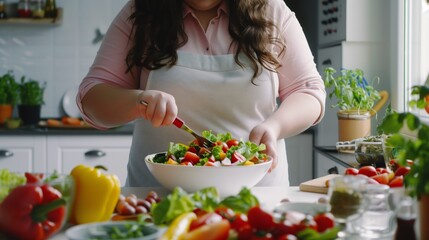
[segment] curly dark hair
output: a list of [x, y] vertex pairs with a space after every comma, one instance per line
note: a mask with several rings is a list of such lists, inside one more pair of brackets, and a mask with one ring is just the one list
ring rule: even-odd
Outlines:
[[[182, 10], [185, 3], [181, 0], [134, 0], [134, 11], [129, 19], [133, 24], [133, 30], [129, 37], [132, 45], [126, 57], [127, 73], [134, 67], [142, 67], [152, 70], [158, 69], [162, 67], [175, 65], [178, 57], [176, 50], [187, 42], [187, 36], [184, 31]], [[235, 54], [235, 62], [243, 67], [237, 56], [242, 52], [250, 59], [254, 70], [253, 78], [259, 75], [262, 70], [261, 66], [271, 71], [275, 71], [281, 65], [276, 56], [269, 50], [272, 45], [278, 46], [281, 54], [285, 51], [285, 43], [280, 39], [272, 35], [276, 27], [273, 22], [266, 18], [265, 12], [268, 4], [268, 0], [227, 0], [228, 5], [231, 12], [228, 30], [233, 40], [233, 44], [237, 44], [237, 51]]]

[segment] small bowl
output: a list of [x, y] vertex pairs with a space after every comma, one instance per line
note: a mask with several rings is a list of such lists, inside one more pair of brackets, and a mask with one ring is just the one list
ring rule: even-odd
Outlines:
[[[102, 237], [102, 239], [111, 239], [106, 236], [102, 235], [106, 230], [114, 228], [121, 230], [125, 229], [132, 224], [137, 224], [136, 222], [130, 221], [107, 221], [109, 222], [94, 223], [82, 224], [74, 226], [66, 230], [65, 234], [68, 239], [73, 240], [84, 240], [93, 238], [98, 237]], [[149, 225], [145, 225], [140, 229], [144, 236], [136, 238], [126, 238], [132, 240], [155, 240], [159, 238], [163, 232], [163, 230], [159, 228], [152, 224], [147, 224]]]
[[384, 164], [384, 154], [383, 149], [382, 142], [373, 142], [357, 141], [356, 143], [355, 156], [356, 160], [361, 166], [370, 165], [375, 165], [378, 167], [382, 167]]
[[156, 154], [152, 154], [145, 157], [145, 162], [149, 170], [158, 182], [167, 189], [172, 190], [178, 186], [189, 193], [194, 192], [207, 187], [216, 187], [221, 197], [224, 197], [238, 194], [243, 187], [251, 188], [261, 181], [268, 171], [272, 162], [272, 158], [271, 160], [253, 165], [243, 166], [238, 165], [234, 166], [221, 166], [217, 167], [209, 166], [194, 166], [174, 165], [158, 163], [154, 163], [152, 160]]

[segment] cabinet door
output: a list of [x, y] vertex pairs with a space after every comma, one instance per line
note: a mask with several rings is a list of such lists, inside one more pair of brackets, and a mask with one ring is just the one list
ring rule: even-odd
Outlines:
[[296, 136], [286, 139], [286, 145], [288, 162], [289, 176], [290, 186], [297, 186], [301, 183], [313, 178], [313, 134], [301, 134]]
[[316, 153], [316, 160], [315, 158], [316, 164], [316, 177], [321, 177], [330, 174], [343, 174], [345, 171], [346, 167], [324, 156], [319, 153]]
[[46, 136], [30, 136], [26, 135], [24, 136], [0, 136], [0, 168], [6, 168], [11, 171], [18, 172], [42, 172], [42, 173], [46, 171]]
[[127, 166], [132, 137], [133, 136], [111, 136], [83, 136], [48, 136], [48, 169], [52, 171], [55, 170], [62, 173], [70, 173], [75, 166], [82, 164], [90, 166], [102, 165], [106, 167], [109, 173], [116, 174], [119, 178], [121, 185], [125, 184], [127, 173]]

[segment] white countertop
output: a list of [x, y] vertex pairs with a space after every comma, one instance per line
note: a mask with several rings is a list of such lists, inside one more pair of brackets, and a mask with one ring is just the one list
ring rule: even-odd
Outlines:
[[[255, 187], [250, 190], [259, 200], [261, 204], [269, 209], [273, 209], [282, 199], [287, 199], [292, 202], [317, 202], [319, 198], [327, 196], [324, 194], [304, 192], [299, 190], [299, 187]], [[132, 187], [123, 187], [121, 190], [121, 194], [125, 196], [131, 193], [135, 194], [138, 198], [144, 198], [149, 191], [155, 191], [158, 195], [162, 197], [167, 195], [170, 191], [163, 188]], [[52, 240], [63, 240], [67, 239], [63, 232], [62, 232], [50, 238]]]

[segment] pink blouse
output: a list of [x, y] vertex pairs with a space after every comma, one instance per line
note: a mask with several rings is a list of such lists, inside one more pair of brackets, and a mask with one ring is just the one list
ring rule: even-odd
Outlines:
[[[279, 29], [278, 34], [286, 41], [286, 50], [281, 59], [282, 67], [278, 68], [279, 86], [279, 96], [282, 101], [291, 94], [297, 92], [309, 94], [318, 99], [322, 108], [321, 114], [315, 124], [320, 121], [324, 113], [326, 93], [323, 82], [314, 62], [313, 56], [301, 27], [294, 14], [285, 4], [282, 0], [270, 0], [267, 14]], [[84, 113], [81, 101], [90, 88], [99, 83], [107, 83], [129, 89], [145, 89], [149, 71], [145, 69], [135, 69], [133, 73], [125, 73], [126, 69], [125, 59], [129, 48], [128, 40], [132, 25], [128, 18], [132, 12], [133, 2], [130, 0], [123, 8], [112, 22], [106, 34], [91, 68], [79, 87], [79, 93], [77, 97], [77, 103], [86, 121], [98, 128], [104, 129], [100, 126], [96, 126]], [[185, 31], [188, 37], [188, 42], [178, 50], [200, 54], [215, 55], [234, 54], [236, 49], [230, 46], [232, 39], [228, 32], [229, 11], [225, 0], [219, 7], [217, 17], [213, 18], [205, 32], [190, 8], [186, 7], [183, 12]], [[138, 82], [132, 76], [141, 76]]]

